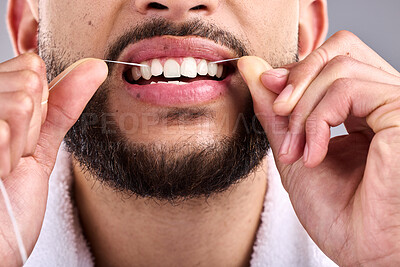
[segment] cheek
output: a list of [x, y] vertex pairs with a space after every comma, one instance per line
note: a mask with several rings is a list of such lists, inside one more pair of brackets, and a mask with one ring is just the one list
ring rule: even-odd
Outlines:
[[87, 57], [93, 57], [102, 58], [104, 53], [113, 22], [116, 16], [114, 11], [119, 8], [119, 0], [107, 1], [94, 1], [90, 0], [86, 1], [78, 0], [42, 0], [40, 3], [40, 9], [45, 11], [39, 13], [40, 19], [40, 23], [41, 35], [47, 38], [53, 49], [59, 53], [66, 53], [75, 60]]
[[293, 62], [297, 53], [298, 41], [298, 20], [299, 12], [297, 0], [272, 0], [270, 1], [255, 1], [258, 8], [252, 8], [250, 5], [246, 15], [249, 21], [244, 28], [244, 32], [253, 50], [255, 56], [259, 56], [267, 60], [273, 67], [284, 65]]

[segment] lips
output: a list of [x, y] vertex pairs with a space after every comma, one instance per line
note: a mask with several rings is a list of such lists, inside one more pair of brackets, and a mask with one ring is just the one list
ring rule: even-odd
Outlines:
[[123, 54], [121, 60], [127, 62], [141, 63], [149, 67], [126, 67], [120, 71], [124, 82], [126, 89], [130, 95], [139, 101], [161, 106], [197, 105], [209, 102], [223, 96], [228, 91], [232, 74], [236, 71], [232, 64], [215, 64], [211, 62], [235, 57], [234, 53], [226, 48], [205, 39], [193, 37], [179, 37], [165, 36], [145, 40], [129, 46]]

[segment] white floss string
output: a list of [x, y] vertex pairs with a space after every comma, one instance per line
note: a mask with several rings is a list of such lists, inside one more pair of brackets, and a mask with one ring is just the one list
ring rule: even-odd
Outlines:
[[27, 260], [27, 254], [18, 225], [15, 217], [13, 211], [10, 200], [1, 177], [0, 178], [0, 187], [5, 203], [6, 208], [12, 224], [15, 236], [16, 236], [18, 248], [20, 253], [21, 259], [24, 265]]
[[134, 66], [145, 67], [149, 67], [148, 65], [135, 63], [124, 62], [118, 61], [107, 60], [103, 60], [104, 62], [111, 63], [122, 64]]
[[230, 59], [222, 60], [212, 62], [210, 63], [214, 63], [217, 64], [225, 62], [236, 61], [240, 59], [241, 58], [234, 58]]

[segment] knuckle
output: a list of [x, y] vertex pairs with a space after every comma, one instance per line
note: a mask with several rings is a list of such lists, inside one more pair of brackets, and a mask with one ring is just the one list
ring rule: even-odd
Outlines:
[[25, 61], [28, 67], [28, 68], [40, 73], [44, 71], [45, 71], [45, 64], [41, 57], [34, 53], [30, 52], [23, 55]]
[[330, 64], [338, 65], [349, 66], [349, 67], [353, 65], [355, 62], [355, 60], [350, 57], [342, 55], [336, 55], [330, 62]]
[[345, 30], [340, 30], [342, 31], [339, 31], [332, 36], [335, 39], [342, 40], [342, 41], [344, 40], [351, 43], [358, 42], [360, 39], [353, 33], [349, 31]]
[[[327, 65], [330, 61], [330, 52], [323, 46], [321, 46], [309, 55], [306, 59], [302, 61], [295, 67], [295, 71], [297, 71], [298, 75], [298, 79], [304, 79], [301, 77], [312, 77], [322, 69], [327, 66]], [[295, 72], [292, 69], [291, 73]]]
[[333, 82], [331, 87], [333, 91], [334, 91], [337, 93], [344, 93], [348, 92], [349, 88], [353, 87], [354, 79], [348, 78], [340, 78], [338, 79], [337, 79]]
[[293, 111], [290, 116], [289, 127], [291, 132], [294, 133], [302, 132], [302, 130], [304, 126], [304, 122], [306, 121], [307, 117], [306, 113], [304, 110], [304, 108], [297, 106]]
[[314, 131], [316, 128], [317, 123], [320, 119], [320, 117], [315, 111], [308, 116], [306, 120], [305, 125], [307, 132]]
[[42, 84], [41, 80], [39, 76], [35, 71], [29, 70], [24, 70], [22, 71], [21, 72], [21, 78], [22, 88], [30, 92], [37, 93], [41, 93], [42, 91]]
[[33, 100], [30, 95], [26, 92], [23, 91], [19, 91], [15, 93], [14, 100], [14, 104], [15, 104], [13, 112], [13, 116], [20, 117], [20, 116], [25, 117], [30, 117], [33, 113], [34, 108], [34, 104]]
[[323, 117], [319, 114], [315, 112], [314, 112], [310, 114], [305, 123], [305, 130], [307, 134], [308, 135], [313, 137], [314, 142], [319, 143], [317, 142], [321, 139], [319, 138], [322, 134], [321, 133], [321, 124], [323, 121]]
[[328, 64], [330, 57], [329, 52], [324, 46], [320, 46], [317, 50], [316, 49], [314, 54], [316, 55], [318, 61], [324, 65]]
[[327, 65], [326, 69], [327, 71], [331, 71], [336, 77], [340, 77], [347, 76], [351, 73], [354, 68], [356, 61], [350, 57], [342, 55], [338, 55], [333, 58]]

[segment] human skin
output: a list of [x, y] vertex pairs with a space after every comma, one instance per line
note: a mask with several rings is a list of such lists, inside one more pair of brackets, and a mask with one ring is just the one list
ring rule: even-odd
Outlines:
[[[68, 58], [73, 60], [85, 57], [102, 57], [108, 44], [129, 25], [155, 13], [170, 20], [183, 21], [191, 16], [200, 16], [240, 36], [246, 40], [253, 55], [264, 58], [268, 63], [256, 58], [243, 58], [238, 64], [241, 73], [249, 85], [250, 93], [237, 72], [237, 87], [244, 96], [251, 94], [258, 117], [269, 137], [285, 187], [290, 196], [298, 216], [310, 235], [326, 254], [341, 265], [376, 264], [392, 263], [399, 259], [398, 236], [398, 191], [395, 178], [399, 176], [398, 162], [399, 148], [399, 73], [349, 33], [340, 33], [302, 62], [288, 66], [289, 75], [267, 70], [292, 61], [286, 52], [297, 48], [297, 33], [301, 44], [300, 60], [320, 45], [326, 32], [325, 1], [161, 1], [170, 8], [168, 12], [143, 9], [150, 2], [142, 1], [40, 1], [41, 21], [44, 31], [53, 32], [57, 47], [68, 47]], [[224, 193], [209, 200], [197, 199], [181, 207], [166, 205], [157, 206], [142, 200], [131, 200], [121, 203], [121, 198], [108, 189], [89, 190], [93, 183], [87, 181], [79, 168], [75, 168], [77, 197], [79, 209], [87, 211], [81, 219], [86, 230], [95, 225], [100, 227], [85, 233], [92, 244], [94, 255], [105, 265], [116, 263], [158, 264], [155, 260], [171, 265], [178, 261], [184, 265], [212, 265], [219, 262], [240, 266], [248, 264], [266, 187], [265, 173], [261, 171], [229, 191], [232, 203]], [[13, 91], [23, 90], [30, 100], [13, 99], [3, 91], [2, 99], [9, 99], [15, 110], [22, 105], [29, 111], [22, 111], [21, 119], [3, 115], [1, 130], [5, 135], [2, 152], [9, 162], [2, 167], [3, 177], [17, 211], [27, 249], [31, 251], [39, 233], [45, 208], [48, 177], [54, 164], [57, 148], [63, 136], [79, 115], [84, 105], [105, 77], [106, 67], [100, 61], [90, 60], [79, 66], [50, 96], [48, 108], [37, 104], [45, 97], [47, 86], [42, 62], [33, 55], [25, 55], [7, 63], [4, 69], [20, 72], [26, 68], [37, 83], [33, 88], [22, 82], [25, 76], [14, 78]], [[22, 54], [36, 49], [36, 35], [38, 16], [38, 2], [14, 1], [10, 5], [10, 27], [17, 53]], [[19, 260], [10, 225], [1, 225], [5, 242], [0, 243], [1, 258], [11, 265], [18, 265]], [[332, 141], [329, 153], [325, 159], [328, 140], [327, 126], [345, 121], [350, 109], [360, 118], [346, 121], [352, 136]], [[142, 102], [134, 106], [127, 100], [116, 93], [111, 98], [111, 104], [120, 108], [115, 118], [130, 111], [139, 114], [150, 111]], [[228, 95], [211, 108], [235, 118], [240, 112], [240, 99]], [[137, 247], [150, 236], [155, 244], [168, 249], [151, 258], [153, 247], [148, 243], [139, 254]], [[296, 94], [288, 100], [274, 101], [289, 83], [294, 86]], [[127, 135], [133, 140], [155, 141], [161, 135], [137, 135]], [[282, 145], [287, 127], [296, 134], [290, 146]], [[40, 127], [27, 127], [18, 130], [12, 120], [40, 125], [41, 117], [44, 124]], [[176, 134], [184, 136], [188, 133], [169, 129], [176, 135], [162, 135], [163, 140], [173, 143], [177, 141]], [[133, 245], [124, 233], [133, 234], [139, 222], [143, 226]], [[312, 122], [321, 122], [315, 131], [302, 130], [309, 116]], [[361, 148], [341, 154], [353, 141], [361, 139]], [[214, 136], [219, 125], [213, 124], [214, 128], [198, 137], [200, 141]], [[91, 84], [82, 98], [79, 88], [80, 78]], [[37, 141], [24, 147], [27, 134], [38, 136]], [[195, 228], [198, 232], [189, 237], [181, 233], [192, 232], [196, 218], [203, 218]], [[139, 218], [126, 210], [140, 209], [146, 216]], [[239, 220], [227, 232], [224, 226], [233, 218]], [[194, 12], [189, 8], [203, 3], [207, 9]], [[309, 160], [304, 162], [300, 158], [305, 149], [306, 140]], [[179, 210], [177, 216], [159, 218], [160, 214], [173, 214]], [[202, 241], [201, 231], [208, 231], [208, 239]], [[178, 248], [192, 248], [197, 246], [198, 250], [190, 250], [188, 254]], [[374, 169], [377, 164], [387, 172], [379, 173]], [[186, 129], [190, 134], [197, 130], [195, 125]], [[3, 74], [2, 83], [10, 79], [9, 74]], [[179, 221], [179, 227], [163, 228]], [[101, 246], [102, 241], [119, 245]], [[224, 251], [225, 244], [233, 244], [228, 251]], [[284, 131], [276, 131], [275, 125], [280, 125]], [[156, 124], [153, 132], [162, 132]], [[339, 169], [345, 162], [350, 168]], [[155, 229], [160, 231], [153, 235], [148, 232]], [[109, 252], [111, 247], [122, 253]], [[294, 113], [289, 124], [287, 116]], [[223, 210], [227, 211], [225, 218], [220, 214]], [[111, 212], [119, 213], [116, 217], [110, 216]], [[322, 100], [325, 105], [317, 106]], [[222, 129], [229, 133], [231, 128]], [[249, 210], [244, 217], [243, 210]]]

